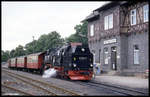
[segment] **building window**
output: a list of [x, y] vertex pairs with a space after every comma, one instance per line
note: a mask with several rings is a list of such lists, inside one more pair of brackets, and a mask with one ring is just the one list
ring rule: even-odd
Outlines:
[[105, 16], [104, 21], [104, 29], [107, 30], [108, 28], [108, 16]]
[[131, 10], [130, 14], [131, 18], [131, 25], [135, 25], [136, 23], [136, 9], [132, 9], [134, 10]]
[[105, 30], [113, 28], [113, 14], [111, 14], [109, 15], [104, 17], [104, 28]]
[[108, 48], [104, 48], [104, 64], [108, 64]]
[[108, 19], [109, 25], [109, 29], [113, 28], [113, 14], [110, 14]]
[[94, 26], [93, 23], [90, 27], [90, 36], [94, 36]]
[[149, 16], [148, 17], [149, 13], [149, 5], [147, 4], [148, 5], [144, 5], [143, 8], [143, 12], [144, 22], [148, 22]]
[[139, 49], [138, 45], [134, 45], [134, 64], [139, 64]]

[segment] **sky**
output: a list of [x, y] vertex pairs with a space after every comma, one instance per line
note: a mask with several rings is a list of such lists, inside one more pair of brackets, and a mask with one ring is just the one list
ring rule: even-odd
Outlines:
[[61, 36], [63, 38], [69, 37], [70, 35], [75, 33], [74, 27], [78, 24], [81, 24], [81, 21], [87, 17], [92, 11], [98, 8], [107, 2], [98, 1], [92, 2], [72, 2], [74, 1], [68, 2], [45, 2], [32, 2], [19, 2], [15, 1], [11, 2], [10, 1], [4, 2], [4, 1], [0, 4], [2, 4], [2, 13], [1, 17], [2, 23], [1, 21], [2, 27], [2, 50], [6, 51], [7, 50], [11, 50], [16, 48], [19, 44], [23, 46], [28, 43], [32, 41], [34, 35], [34, 39], [37, 40], [41, 35], [46, 34], [47, 34], [53, 31], [57, 31]]

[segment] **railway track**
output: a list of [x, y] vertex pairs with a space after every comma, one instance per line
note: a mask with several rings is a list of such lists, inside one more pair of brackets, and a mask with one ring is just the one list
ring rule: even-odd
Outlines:
[[5, 93], [5, 92], [1, 94], [4, 95], [16, 95], [17, 92], [17, 95], [22, 95], [20, 94], [25, 95], [32, 96], [34, 95], [28, 92], [26, 92], [22, 90], [18, 89], [14, 87], [8, 86], [10, 85], [1, 84], [3, 88], [4, 87], [8, 89], [12, 90], [16, 92], [15, 94], [13, 93]]
[[14, 78], [18, 79], [23, 82], [27, 84], [31, 84], [30, 85], [37, 88], [38, 89], [43, 90], [41, 91], [46, 92], [47, 95], [55, 95], [53, 96], [60, 95], [73, 95], [78, 96], [80, 95], [72, 91], [67, 90], [63, 88], [57, 87], [53, 85], [49, 84], [51, 83], [45, 83], [47, 82], [40, 81], [36, 79], [36, 80], [32, 78], [18, 74], [11, 72], [5, 69], [6, 70], [2, 69], [3, 71]]
[[77, 81], [77, 83], [83, 85], [91, 87], [100, 88], [108, 89], [106, 90], [109, 91], [107, 90], [117, 93], [118, 95], [133, 96], [146, 96], [149, 94], [141, 91], [130, 89], [125, 88], [121, 87], [119, 87], [111, 85], [100, 83], [91, 81], [89, 82], [85, 82]]
[[[148, 95], [148, 92], [144, 92], [139, 90], [128, 88], [123, 87], [119, 86], [110, 85], [102, 83], [94, 82], [90, 82], [94, 84], [99, 84], [110, 87], [123, 90], [131, 92], [131, 96], [135, 93], [137, 95]], [[132, 95], [132, 93], [133, 93], [133, 94]], [[129, 95], [130, 95], [130, 94], [129, 93]]]

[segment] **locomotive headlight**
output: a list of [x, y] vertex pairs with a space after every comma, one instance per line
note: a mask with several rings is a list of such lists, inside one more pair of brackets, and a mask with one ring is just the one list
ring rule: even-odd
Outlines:
[[81, 49], [83, 53], [85, 50], [84, 48]]
[[90, 64], [91, 67], [93, 67], [93, 64]]
[[76, 57], [72, 58], [75, 60], [73, 61], [76, 61]]
[[74, 64], [73, 63], [73, 67], [76, 67], [78, 65]]

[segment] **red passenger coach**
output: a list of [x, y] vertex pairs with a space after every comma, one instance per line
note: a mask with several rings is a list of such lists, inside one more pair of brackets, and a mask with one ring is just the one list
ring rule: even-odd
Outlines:
[[42, 69], [42, 65], [44, 61], [43, 58], [44, 60], [44, 53], [34, 53], [36, 54], [31, 54], [27, 56], [27, 69], [34, 70], [41, 70]]
[[20, 56], [22, 57], [18, 57], [17, 60], [17, 68], [22, 68], [20, 69], [26, 68], [27, 60], [28, 59], [24, 56]]
[[9, 67], [12, 68], [16, 68], [17, 62], [17, 58], [11, 58], [10, 61]]

